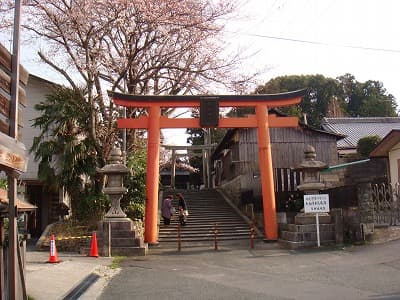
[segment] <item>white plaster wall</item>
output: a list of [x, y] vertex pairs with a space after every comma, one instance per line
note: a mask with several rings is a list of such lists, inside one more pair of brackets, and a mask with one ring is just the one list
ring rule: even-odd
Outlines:
[[39, 112], [34, 109], [34, 106], [45, 99], [46, 95], [50, 94], [51, 90], [51, 84], [46, 81], [34, 76], [30, 76], [26, 89], [27, 101], [27, 106], [22, 109], [23, 121], [24, 126], [22, 129], [22, 142], [25, 146], [27, 150], [27, 154], [29, 158], [28, 165], [26, 173], [21, 174], [20, 178], [24, 180], [37, 180], [38, 163], [34, 161], [34, 154], [29, 154], [29, 150], [32, 145], [34, 137], [40, 135], [40, 130], [32, 126], [33, 122], [33, 119], [39, 116]]
[[398, 172], [399, 174], [398, 168], [398, 164], [397, 162], [400, 158], [400, 143], [399, 141], [389, 152], [389, 156], [390, 174], [390, 178], [392, 186], [394, 187], [399, 183]]

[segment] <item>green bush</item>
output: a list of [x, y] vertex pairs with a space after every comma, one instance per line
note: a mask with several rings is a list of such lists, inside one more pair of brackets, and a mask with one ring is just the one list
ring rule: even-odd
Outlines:
[[124, 207], [124, 211], [127, 215], [127, 217], [133, 220], [138, 219], [143, 219], [145, 207], [143, 203], [140, 203], [132, 202], [130, 203]]
[[8, 182], [6, 178], [0, 178], [0, 188], [5, 189], [7, 190], [8, 188]]
[[128, 217], [132, 219], [143, 219], [144, 215], [145, 205], [146, 183], [145, 185], [146, 171], [147, 153], [145, 148], [141, 147], [137, 147], [129, 156], [127, 162], [127, 166], [131, 171], [130, 175], [126, 176], [125, 181], [125, 185], [128, 190], [121, 200], [121, 207]]
[[98, 221], [101, 220], [104, 215], [110, 207], [110, 201], [108, 196], [102, 193], [96, 193], [91, 190], [86, 190], [88, 191], [83, 191], [77, 205], [77, 210], [74, 214], [75, 218], [79, 221], [86, 221], [89, 225]]
[[361, 156], [368, 157], [369, 155], [372, 151], [377, 145], [381, 140], [380, 136], [376, 135], [372, 136], [366, 136], [360, 139], [357, 144], [357, 151]]

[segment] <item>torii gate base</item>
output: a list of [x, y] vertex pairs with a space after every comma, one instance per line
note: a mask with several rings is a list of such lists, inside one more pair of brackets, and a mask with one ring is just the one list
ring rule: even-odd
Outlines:
[[201, 128], [199, 118], [190, 118], [170, 119], [161, 115], [161, 107], [167, 107], [173, 108], [180, 107], [200, 107], [200, 102], [211, 98], [218, 100], [220, 107], [255, 107], [256, 115], [243, 118], [220, 118], [217, 128], [258, 128], [258, 140], [260, 169], [263, 203], [265, 240], [273, 241], [278, 239], [278, 228], [276, 220], [276, 212], [271, 150], [270, 142], [269, 127], [298, 127], [298, 121], [297, 117], [278, 117], [274, 115], [268, 115], [268, 108], [298, 104], [307, 91], [302, 90], [287, 93], [268, 95], [227, 95], [205, 96], [150, 96], [121, 94], [113, 92], [109, 93], [115, 104], [128, 107], [137, 107], [148, 108], [148, 116], [143, 116], [137, 119], [127, 119], [123, 118], [118, 120], [118, 128], [148, 129], [148, 151], [146, 185], [145, 230], [145, 242], [152, 244], [158, 244], [158, 192], [160, 137], [160, 128]]

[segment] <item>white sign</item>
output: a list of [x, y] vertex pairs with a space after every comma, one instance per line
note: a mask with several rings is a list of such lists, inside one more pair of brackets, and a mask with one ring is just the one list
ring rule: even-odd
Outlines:
[[330, 211], [329, 206], [329, 195], [327, 194], [317, 194], [313, 195], [304, 195], [304, 212], [307, 213], [315, 213], [328, 212]]

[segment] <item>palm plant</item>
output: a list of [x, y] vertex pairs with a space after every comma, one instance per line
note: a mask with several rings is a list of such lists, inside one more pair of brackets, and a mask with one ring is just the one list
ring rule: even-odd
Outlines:
[[39, 179], [45, 182], [49, 187], [54, 189], [65, 188], [71, 197], [73, 210], [76, 205], [80, 190], [84, 183], [93, 184], [94, 180], [90, 181], [86, 179], [93, 179], [96, 171], [96, 154], [94, 143], [88, 134], [89, 122], [90, 106], [82, 95], [82, 91], [69, 89], [64, 87], [56, 87], [53, 93], [47, 96], [45, 101], [36, 105], [35, 109], [41, 112], [41, 115], [33, 120], [33, 126], [40, 128], [41, 132], [39, 136], [34, 137], [32, 146], [29, 151], [35, 153], [35, 160], [39, 161], [38, 174]]

